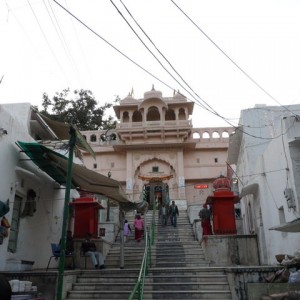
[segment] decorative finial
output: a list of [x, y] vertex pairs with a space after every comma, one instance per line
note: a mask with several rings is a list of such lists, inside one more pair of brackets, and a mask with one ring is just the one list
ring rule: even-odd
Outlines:
[[154, 91], [155, 90], [154, 85], [153, 83], [152, 87], [152, 91]]

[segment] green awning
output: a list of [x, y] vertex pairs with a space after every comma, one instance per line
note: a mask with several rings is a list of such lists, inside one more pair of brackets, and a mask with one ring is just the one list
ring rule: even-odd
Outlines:
[[49, 155], [51, 154], [55, 155], [64, 159], [67, 159], [63, 155], [37, 143], [26, 143], [18, 141], [17, 143], [23, 151], [40, 169], [46, 173], [57, 182], [62, 185], [65, 185], [66, 181], [66, 174], [63, 170], [51, 162]]
[[[104, 195], [120, 203], [132, 203], [122, 189], [118, 181], [90, 170], [83, 166], [75, 163], [73, 163], [72, 182], [72, 188], [93, 193], [95, 194]], [[37, 143], [26, 143], [18, 141], [17, 144], [35, 164], [57, 182], [62, 185], [66, 185], [66, 178], [68, 163], [68, 159], [63, 155]]]
[[75, 126], [76, 125], [72, 125], [66, 123], [55, 121], [38, 112], [35, 112], [35, 118], [51, 135], [54, 139], [63, 140], [69, 140], [70, 136], [70, 126], [72, 126], [74, 129], [76, 133], [76, 146], [80, 149], [86, 151], [91, 154], [91, 155], [95, 160], [95, 154], [93, 150], [83, 137], [80, 132]]

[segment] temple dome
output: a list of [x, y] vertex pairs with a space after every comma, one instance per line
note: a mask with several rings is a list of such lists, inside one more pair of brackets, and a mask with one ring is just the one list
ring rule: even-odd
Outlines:
[[231, 188], [230, 179], [226, 178], [228, 177], [221, 176], [220, 177], [215, 180], [214, 180], [213, 184], [213, 188], [216, 190], [221, 189], [228, 189], [230, 190]]
[[137, 100], [136, 99], [132, 97], [131, 93], [129, 93], [127, 97], [126, 97], [119, 102], [122, 104], [131, 103], [135, 103]]
[[155, 98], [161, 99], [162, 101], [162, 92], [160, 91], [156, 91], [154, 88], [154, 84], [152, 87], [152, 90], [144, 93], [144, 100]]

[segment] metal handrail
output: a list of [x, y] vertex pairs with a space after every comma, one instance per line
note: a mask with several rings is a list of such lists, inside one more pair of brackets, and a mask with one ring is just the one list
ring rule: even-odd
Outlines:
[[155, 227], [155, 218], [156, 206], [154, 203], [153, 208], [153, 212], [151, 228], [150, 237], [147, 230], [145, 230], [145, 249], [141, 266], [138, 278], [136, 283], [128, 299], [129, 300], [133, 300], [137, 293], [137, 298], [138, 300], [142, 300], [143, 299], [143, 295], [145, 278], [148, 272], [148, 268], [151, 263], [151, 247], [154, 243]]

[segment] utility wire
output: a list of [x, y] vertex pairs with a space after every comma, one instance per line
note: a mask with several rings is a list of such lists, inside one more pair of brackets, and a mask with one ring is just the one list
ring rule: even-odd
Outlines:
[[[207, 105], [212, 109], [212, 111], [206, 108], [202, 105], [199, 105], [203, 108], [220, 117], [229, 124], [234, 127], [233, 124], [223, 117], [218, 113], [206, 102], [199, 96], [197, 94], [180, 75], [169, 61], [161, 52], [142, 28], [134, 18], [130, 12], [121, 0], [120, 1], [128, 13], [137, 25], [145, 35], [150, 41], [155, 48], [162, 56], [176, 73], [183, 81], [193, 93]], [[193, 95], [178, 82], [162, 64], [159, 60], [153, 53], [145, 44], [139, 36], [126, 19], [117, 7], [112, 0], [110, 0], [110, 1], [131, 29], [146, 48], [160, 64], [172, 77], [178, 84], [182, 87], [199, 103], [200, 103]], [[248, 132], [242, 131], [246, 134], [251, 135], [247, 133]], [[242, 130], [239, 128], [237, 128], [237, 130]], [[265, 138], [268, 139], [274, 139], [272, 138]], [[254, 134], [250, 136], [254, 137]]]
[[[110, 1], [121, 16], [130, 28], [134, 33], [136, 36], [144, 46], [150, 53], [161, 66], [181, 87], [194, 98], [192, 94], [174, 77], [167, 69], [162, 63], [149, 48], [144, 42], [133, 28], [126, 19], [118, 8], [114, 3], [112, 0], [110, 0]], [[200, 104], [204, 109], [209, 110], [203, 106]], [[199, 100], [194, 99], [197, 101]], [[178, 74], [177, 71], [176, 73]], [[212, 112], [211, 110], [210, 112]]]
[[[90, 27], [78, 18], [63, 6], [55, 0], [53, 0], [54, 2], [70, 15], [75, 19], [81, 24], [94, 34], [101, 39], [110, 46], [116, 51], [123, 56], [142, 70], [170, 89], [173, 90], [175, 89], [173, 88], [163, 81], [144, 68], [113, 45], [101, 36], [95, 31]], [[247, 132], [243, 130], [239, 127], [233, 125], [227, 120], [223, 118], [222, 119], [226, 122], [230, 125], [230, 126], [235, 128], [235, 130], [239, 131], [254, 138], [266, 140], [271, 140], [280, 137], [281, 135], [278, 136], [274, 138], [266, 138], [258, 136], [256, 136]]]
[[268, 92], [255, 80], [237, 64], [230, 56], [226, 54], [224, 50], [223, 50], [206, 34], [190, 17], [176, 4], [174, 0], [170, 0], [185, 16], [207, 39], [232, 63], [251, 81], [262, 91], [269, 97], [281, 106], [285, 108], [287, 111], [293, 112], [289, 110], [286, 106], [283, 105], [277, 100]]
[[61, 70], [64, 75], [66, 76], [66, 75], [64, 71], [55, 54], [52, 48], [50, 43], [49, 42], [45, 33], [32, 7], [29, 0], [27, 0], [28, 5], [29, 5], [32, 12], [34, 16], [40, 30], [50, 50], [54, 58]]
[[[51, 20], [53, 26], [57, 34], [65, 52], [67, 56], [72, 67], [76, 74], [79, 74], [79, 72], [75, 62], [71, 54], [69, 47], [62, 30], [54, 11], [49, 1], [50, 0], [48, 0], [48, 4], [51, 10], [54, 20], [53, 19], [47, 6], [45, 2], [45, 0], [43, 0], [44, 5]], [[55, 23], [54, 21], [55, 19]]]
[[[73, 30], [75, 34], [76, 39], [79, 46], [79, 49], [83, 58], [85, 67], [86, 67], [87, 73], [89, 76], [90, 81], [91, 79], [91, 73], [89, 64], [87, 60], [85, 52], [83, 50], [82, 44], [78, 36], [78, 32], [77, 32], [75, 24], [74, 26], [74, 21], [72, 17], [70, 17], [70, 19], [72, 26]], [[65, 4], [68, 10], [68, 5], [67, 0], [65, 0]], [[47, 0], [49, 1], [51, 0]]]
[[55, 0], [53, 0], [53, 1], [81, 24], [98, 37], [106, 43], [116, 51], [131, 62], [139, 68], [158, 81], [167, 87], [172, 90], [175, 90], [171, 86], [166, 83], [144, 68], [124, 53], [109, 42], [95, 31], [90, 27], [78, 18], [63, 6], [58, 2]]
[[[197, 94], [194, 90], [183, 78], [177, 71], [172, 64], [166, 57], [158, 48], [156, 45], [149, 36], [143, 29], [136, 20], [131, 13], [124, 3], [120, 0], [120, 1], [130, 16], [136, 24], [144, 34], [158, 52], [165, 60], [168, 64], [179, 77], [194, 94], [204, 103], [210, 108], [208, 109], [202, 106], [202, 104], [200, 104], [201, 107], [222, 118], [222, 119], [226, 119], [223, 117], [218, 113], [205, 101]], [[112, 0], [111, 1], [118, 11], [123, 18], [134, 32], [137, 35], [136, 33], [119, 10], [117, 8], [113, 2]], [[199, 100], [195, 99], [197, 101], [200, 103]], [[139, 36], [137, 37], [141, 40]], [[172, 75], [171, 76], [174, 78]]]

